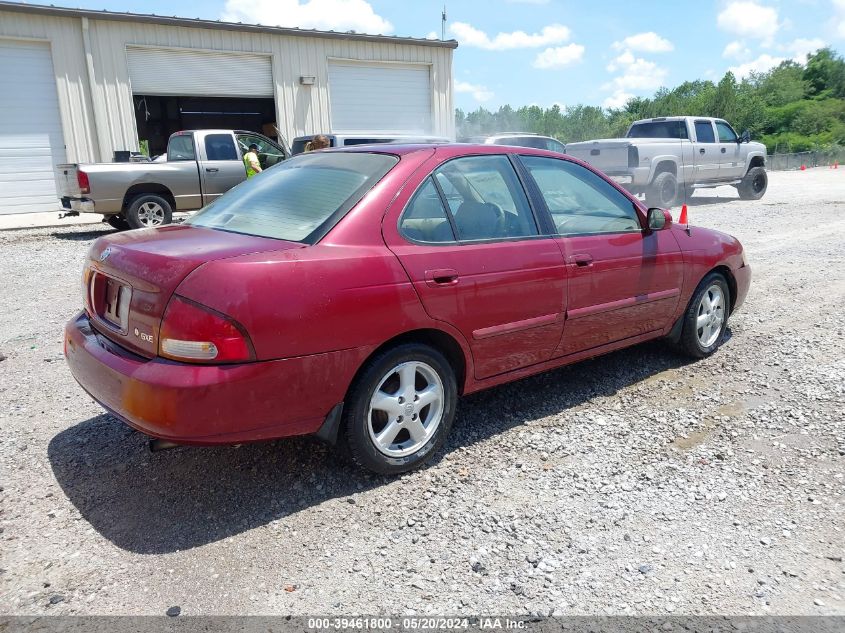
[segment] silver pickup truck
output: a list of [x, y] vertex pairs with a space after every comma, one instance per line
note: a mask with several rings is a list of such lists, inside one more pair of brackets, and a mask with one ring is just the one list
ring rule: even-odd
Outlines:
[[748, 131], [739, 136], [726, 121], [714, 118], [686, 116], [653, 118], [634, 122], [623, 139], [606, 139], [566, 144], [565, 152], [598, 168], [634, 194], [644, 194], [649, 207], [668, 208], [690, 197], [695, 189], [729, 185], [736, 187], [742, 199], [761, 199], [767, 189], [767, 175], [765, 169], [766, 148], [762, 143], [751, 142]]
[[289, 157], [289, 151], [266, 137], [255, 132], [232, 130], [194, 130], [174, 133], [168, 140], [166, 161], [58, 165], [62, 206], [72, 212], [102, 213], [113, 227], [120, 229], [150, 227], [171, 223], [173, 211], [191, 211], [203, 207], [247, 178], [242, 156], [254, 142], [258, 146], [259, 161], [265, 169]]

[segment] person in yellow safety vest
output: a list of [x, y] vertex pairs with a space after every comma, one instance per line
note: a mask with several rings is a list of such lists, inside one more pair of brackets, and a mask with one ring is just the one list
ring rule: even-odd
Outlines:
[[243, 159], [248, 179], [263, 171], [260, 165], [258, 154], [258, 145], [254, 143], [249, 146], [249, 151], [243, 155]]

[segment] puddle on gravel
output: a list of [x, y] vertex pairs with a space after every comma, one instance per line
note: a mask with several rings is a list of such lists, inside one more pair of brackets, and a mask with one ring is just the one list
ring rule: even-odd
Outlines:
[[683, 436], [677, 437], [667, 446], [671, 449], [683, 452], [688, 451], [704, 442], [716, 425], [716, 417], [731, 417], [735, 418], [743, 415], [752, 407], [757, 405], [751, 401], [759, 399], [758, 397], [753, 396], [744, 400], [734, 401], [721, 405], [705, 420], [703, 428], [691, 432]]

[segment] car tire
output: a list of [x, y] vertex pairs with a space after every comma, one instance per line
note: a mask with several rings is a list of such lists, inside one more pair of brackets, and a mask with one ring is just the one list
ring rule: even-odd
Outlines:
[[713, 354], [723, 341], [730, 313], [730, 291], [725, 276], [716, 272], [711, 272], [701, 281], [691, 299], [684, 314], [681, 335], [677, 345], [680, 351], [694, 358], [704, 358]]
[[121, 214], [115, 214], [106, 216], [105, 221], [112, 227], [119, 231], [128, 230], [130, 227], [125, 217]]
[[762, 198], [766, 192], [768, 182], [767, 173], [763, 167], [758, 166], [750, 169], [737, 187], [740, 198], [744, 200], [758, 200]]
[[648, 206], [667, 209], [674, 205], [678, 196], [678, 185], [676, 177], [671, 172], [662, 172], [656, 176], [646, 191], [646, 201]]
[[444, 356], [434, 348], [419, 343], [407, 343], [384, 351], [370, 360], [359, 374], [351, 388], [344, 409], [344, 429], [349, 450], [354, 461], [361, 467], [380, 474], [393, 475], [409, 471], [422, 465], [442, 446], [454, 421], [457, 397], [456, 374]]
[[161, 226], [172, 223], [172, 205], [164, 198], [155, 194], [141, 194], [131, 199], [125, 213], [126, 220], [130, 228], [135, 229]]

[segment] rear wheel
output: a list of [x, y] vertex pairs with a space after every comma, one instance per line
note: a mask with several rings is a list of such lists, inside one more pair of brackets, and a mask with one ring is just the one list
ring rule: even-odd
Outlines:
[[685, 313], [682, 333], [678, 345], [683, 352], [695, 358], [704, 358], [714, 353], [723, 340], [730, 311], [730, 294], [727, 282], [722, 274], [713, 272], [707, 275], [699, 285], [690, 302]]
[[156, 194], [140, 194], [131, 200], [125, 213], [126, 220], [130, 228], [136, 229], [161, 226], [172, 222], [172, 207], [166, 199]]
[[662, 172], [656, 176], [646, 191], [646, 201], [649, 207], [654, 207], [668, 209], [674, 205], [678, 196], [678, 185], [676, 177], [671, 172]]
[[750, 169], [737, 187], [740, 198], [744, 200], [758, 200], [762, 198], [766, 191], [768, 181], [766, 172], [764, 168], [758, 166]]
[[396, 474], [408, 471], [423, 464], [442, 446], [453, 422], [457, 397], [457, 388], [455, 374], [447, 360], [436, 350], [426, 345], [410, 343], [386, 351], [369, 362], [350, 390], [344, 421], [347, 442], [354, 461], [362, 467], [381, 474]]

